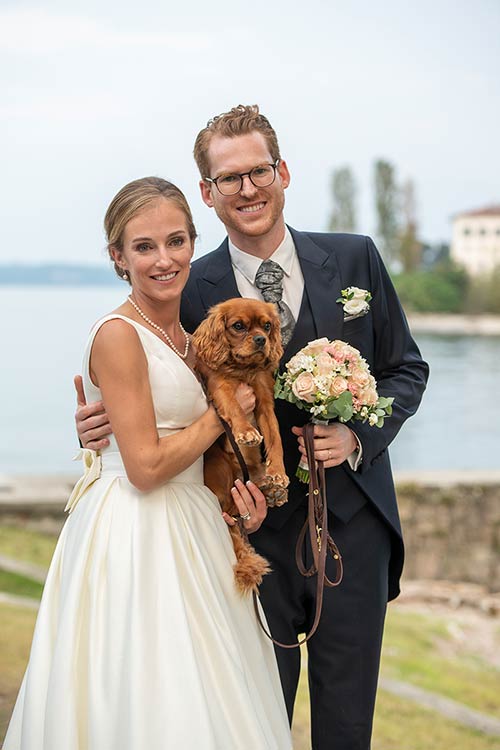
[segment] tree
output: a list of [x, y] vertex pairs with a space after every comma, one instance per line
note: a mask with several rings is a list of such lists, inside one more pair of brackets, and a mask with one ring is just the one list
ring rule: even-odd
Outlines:
[[355, 206], [356, 194], [356, 184], [350, 167], [346, 166], [334, 170], [332, 175], [331, 186], [333, 198], [333, 207], [329, 223], [329, 231], [356, 232], [356, 210]]
[[409, 179], [402, 186], [401, 191], [403, 220], [404, 222], [400, 236], [398, 257], [405, 272], [415, 271], [420, 265], [422, 257], [422, 244], [418, 238], [416, 214], [416, 208], [415, 189], [413, 181]]
[[377, 222], [377, 232], [380, 249], [383, 256], [389, 266], [393, 266], [398, 259], [399, 229], [399, 213], [398, 190], [396, 184], [394, 167], [389, 161], [377, 160], [374, 167], [375, 177], [375, 195]]

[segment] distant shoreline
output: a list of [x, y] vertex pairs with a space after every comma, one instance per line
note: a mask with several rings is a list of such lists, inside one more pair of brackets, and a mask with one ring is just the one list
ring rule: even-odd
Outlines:
[[[54, 289], [70, 288], [74, 289], [87, 287], [116, 289], [122, 284], [107, 268], [91, 266], [49, 266], [31, 267], [13, 266], [9, 267], [0, 265], [0, 288], [42, 287]], [[407, 317], [413, 334], [426, 334], [466, 336], [500, 336], [500, 315], [484, 314], [471, 315], [443, 313], [419, 313], [407, 311]]]
[[408, 321], [413, 334], [426, 333], [449, 335], [496, 336], [500, 336], [500, 315], [481, 314], [475, 315], [435, 313], [408, 313]]

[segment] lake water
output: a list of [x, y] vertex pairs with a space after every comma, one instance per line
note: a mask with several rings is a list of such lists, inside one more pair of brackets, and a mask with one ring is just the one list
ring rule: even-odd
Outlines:
[[[72, 383], [73, 375], [80, 372], [83, 348], [92, 322], [118, 305], [125, 298], [124, 289], [111, 287], [0, 287], [0, 340], [2, 350], [0, 372], [0, 472], [26, 474], [64, 472], [78, 473], [80, 467], [71, 460], [78, 448], [74, 427], [75, 396]], [[423, 355], [431, 367], [431, 379], [419, 412], [405, 424], [391, 448], [393, 467], [402, 470], [455, 469], [494, 469], [500, 465], [500, 337], [465, 337], [427, 335], [416, 336]]]

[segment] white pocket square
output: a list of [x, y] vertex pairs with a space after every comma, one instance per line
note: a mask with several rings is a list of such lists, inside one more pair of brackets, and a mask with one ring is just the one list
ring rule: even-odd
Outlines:
[[356, 314], [346, 315], [345, 314], [343, 319], [345, 323], [361, 317], [365, 316], [369, 311], [368, 307], [367, 309], [364, 310]]

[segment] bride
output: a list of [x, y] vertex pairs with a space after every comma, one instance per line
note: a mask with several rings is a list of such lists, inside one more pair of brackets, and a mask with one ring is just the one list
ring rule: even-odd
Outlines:
[[[118, 309], [94, 324], [84, 353], [83, 382], [87, 402], [103, 401], [114, 432], [103, 452], [83, 451], [85, 472], [68, 501], [69, 516], [63, 528], [50, 567], [37, 621], [29, 661], [4, 744], [6, 750], [289, 750], [291, 739], [273, 648], [257, 624], [251, 598], [237, 594], [232, 568], [235, 553], [216, 497], [203, 484], [203, 453], [223, 431], [193, 372], [194, 352], [179, 319], [180, 296], [187, 279], [196, 235], [189, 206], [177, 187], [159, 178], [143, 178], [124, 186], [109, 205], [105, 220], [108, 247], [118, 275], [130, 283], [131, 295]], [[265, 515], [265, 500], [256, 486], [239, 484], [232, 493], [249, 532], [258, 529]], [[237, 397], [247, 414], [254, 407], [252, 390], [243, 386]]]

